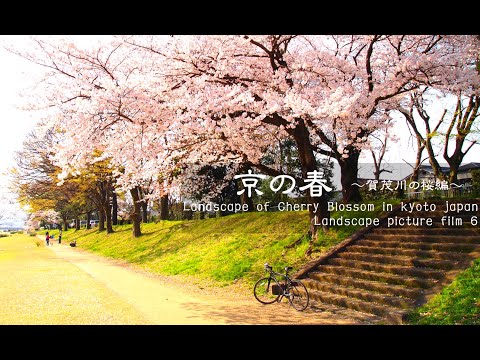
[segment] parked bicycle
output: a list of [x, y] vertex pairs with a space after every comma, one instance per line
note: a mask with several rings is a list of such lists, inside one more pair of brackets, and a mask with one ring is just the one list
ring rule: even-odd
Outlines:
[[[309, 296], [306, 286], [299, 280], [293, 279], [287, 274], [293, 268], [289, 266], [285, 267], [285, 274], [283, 274], [273, 271], [273, 268], [268, 263], [264, 263], [264, 267], [269, 276], [259, 279], [254, 286], [254, 296], [261, 304], [271, 304], [275, 302], [280, 302], [284, 297], [287, 298], [292, 307], [299, 311], [305, 310], [309, 304]], [[282, 281], [277, 280], [281, 277]]]

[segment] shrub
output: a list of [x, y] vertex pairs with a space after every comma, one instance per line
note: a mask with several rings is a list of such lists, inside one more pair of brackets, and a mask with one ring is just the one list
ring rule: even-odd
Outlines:
[[174, 203], [169, 206], [169, 219], [172, 220], [192, 220], [194, 213], [190, 210], [183, 210], [184, 205], [183, 202], [177, 202], [179, 203]]
[[30, 231], [29, 236], [33, 236], [32, 237], [37, 235], [37, 233], [35, 232], [31, 232]]
[[10, 235], [7, 233], [0, 233], [0, 238], [3, 237], [7, 237]]
[[195, 220], [200, 220], [205, 218], [205, 213], [201, 211], [196, 211], [195, 213], [194, 211], [193, 218]]
[[472, 189], [475, 197], [476, 196], [480, 196], [480, 169], [473, 169], [472, 171], [471, 169], [472, 179]]

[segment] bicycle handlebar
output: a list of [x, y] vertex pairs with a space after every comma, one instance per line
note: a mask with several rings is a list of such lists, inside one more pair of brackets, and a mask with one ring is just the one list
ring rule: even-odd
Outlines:
[[[264, 265], [265, 270], [268, 271], [269, 271], [273, 269], [271, 265], [267, 264], [269, 263], [267, 261]], [[285, 272], [288, 273], [288, 271], [292, 270], [293, 268], [289, 266], [285, 267]]]

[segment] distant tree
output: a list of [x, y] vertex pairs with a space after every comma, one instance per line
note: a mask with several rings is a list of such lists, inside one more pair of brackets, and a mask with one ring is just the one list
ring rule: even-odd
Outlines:
[[[431, 118], [432, 109], [428, 105], [428, 98], [439, 94], [429, 93], [431, 89], [427, 87], [411, 94], [409, 103], [398, 109], [405, 118], [407, 123], [416, 136], [418, 149], [417, 156], [417, 164], [424, 148], [427, 152], [430, 164], [436, 177], [442, 179], [447, 180], [451, 183], [456, 183], [458, 170], [465, 156], [479, 141], [479, 134], [474, 130], [480, 114], [480, 96], [460, 93], [456, 96], [456, 102], [453, 109], [444, 108], [440, 116], [436, 119]], [[449, 174], [443, 174], [438, 158], [441, 153], [449, 165]], [[451, 149], [452, 141], [454, 141], [453, 153]]]
[[50, 158], [56, 137], [53, 129], [48, 129], [44, 132], [35, 129], [28, 134], [23, 144], [23, 148], [15, 153], [15, 166], [10, 169], [10, 173], [11, 181], [10, 186], [13, 192], [17, 194], [18, 201], [31, 212], [43, 212], [49, 210], [54, 211], [61, 216], [66, 231], [68, 227], [68, 218], [79, 210], [79, 205], [74, 199], [78, 194], [77, 184], [69, 181], [65, 183], [61, 188], [57, 186], [58, 179], [61, 169], [53, 164]]
[[[378, 182], [382, 173], [385, 172], [393, 172], [389, 170], [382, 167], [383, 160], [388, 146], [389, 140], [395, 139], [393, 133], [388, 127], [377, 132], [371, 134], [371, 143], [370, 152], [373, 159], [374, 165], [374, 179]], [[386, 125], [392, 127], [393, 123], [391, 119], [386, 121]]]

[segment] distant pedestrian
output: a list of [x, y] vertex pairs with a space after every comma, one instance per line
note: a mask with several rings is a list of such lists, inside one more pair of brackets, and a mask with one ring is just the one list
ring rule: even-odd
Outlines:
[[61, 244], [62, 234], [62, 229], [60, 229], [59, 232], [58, 239], [58, 243]]
[[46, 233], [46, 245], [49, 246], [49, 242], [50, 238], [48, 230]]

